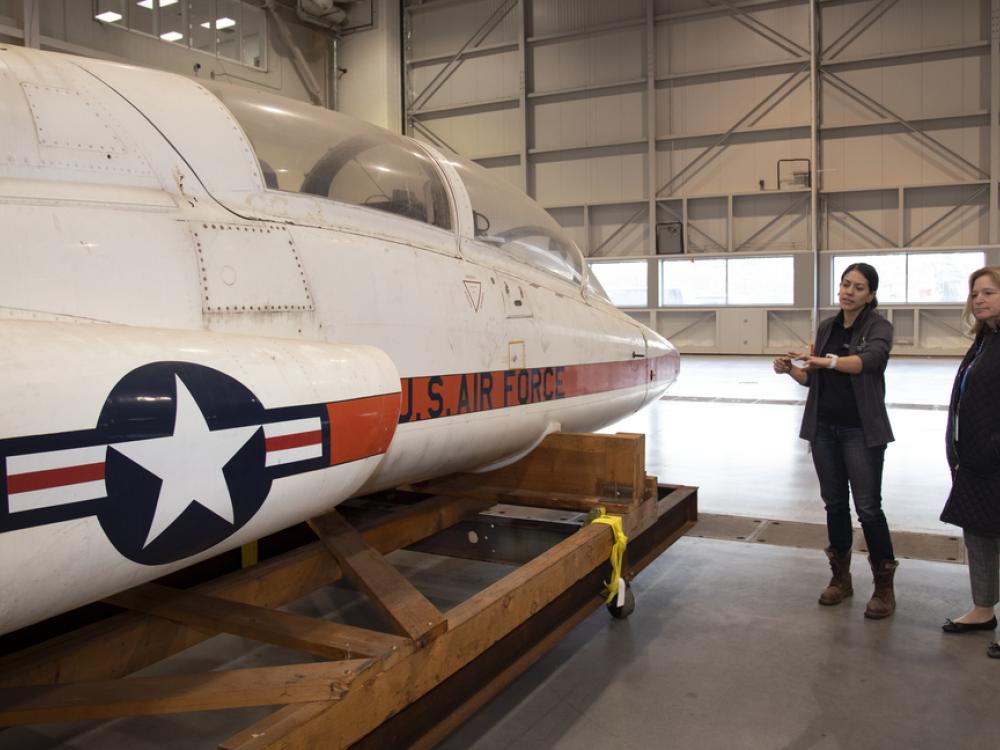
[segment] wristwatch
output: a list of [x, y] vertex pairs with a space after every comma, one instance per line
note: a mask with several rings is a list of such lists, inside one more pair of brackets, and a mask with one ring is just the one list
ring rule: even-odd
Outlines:
[[827, 369], [836, 369], [837, 364], [839, 360], [839, 356], [835, 354], [831, 354], [827, 355], [831, 362], [827, 365]]

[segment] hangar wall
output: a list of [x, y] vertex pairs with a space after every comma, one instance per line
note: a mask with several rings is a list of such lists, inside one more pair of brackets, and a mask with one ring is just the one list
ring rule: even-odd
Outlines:
[[[154, 36], [99, 22], [94, 18], [96, 5], [94, 0], [0, 0], [0, 42], [7, 42], [91, 57], [97, 57], [153, 67], [194, 77], [207, 78], [249, 86], [305, 101], [310, 101], [308, 87], [296, 70], [291, 51], [269, 23], [264, 68], [260, 69], [164, 41]], [[325, 31], [300, 23], [293, 12], [279, 3], [277, 7], [320, 90], [321, 103], [328, 104], [331, 96], [332, 39]], [[251, 7], [260, 7], [261, 2], [250, 2]]]
[[[407, 128], [414, 136], [469, 157], [530, 192], [572, 234], [592, 263], [635, 261], [644, 263], [646, 284], [630, 311], [690, 352], [781, 352], [810, 341], [813, 321], [833, 310], [831, 262], [836, 254], [870, 254], [916, 266], [940, 253], [983, 252], [988, 263], [1000, 260], [997, 214], [998, 143], [997, 120], [998, 56], [995, 0], [640, 0], [407, 0], [403, 8]], [[682, 305], [661, 294], [657, 232], [662, 251], [693, 261], [781, 256], [792, 258], [793, 299], [773, 305]], [[959, 304], [922, 303], [916, 294], [882, 307], [897, 329], [896, 353], [955, 354], [965, 350]]]

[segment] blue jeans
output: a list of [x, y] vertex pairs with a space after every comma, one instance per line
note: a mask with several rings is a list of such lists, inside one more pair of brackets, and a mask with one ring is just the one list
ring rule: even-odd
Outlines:
[[852, 496], [872, 562], [876, 567], [884, 560], [895, 559], [887, 522], [881, 506], [881, 487], [885, 446], [870, 447], [866, 445], [862, 428], [831, 425], [819, 422], [815, 438], [811, 443], [813, 460], [826, 510], [829, 542], [838, 555], [843, 556], [851, 549], [853, 542], [850, 501]]

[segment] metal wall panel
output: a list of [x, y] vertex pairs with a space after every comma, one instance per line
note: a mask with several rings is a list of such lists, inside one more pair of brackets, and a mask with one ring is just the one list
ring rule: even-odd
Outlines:
[[[432, 113], [410, 112], [414, 133], [442, 140], [496, 168], [547, 206], [589, 256], [638, 258], [656, 264], [656, 224], [673, 221], [683, 226], [682, 252], [716, 256], [795, 253], [795, 307], [767, 310], [760, 348], [778, 351], [813, 324], [814, 267], [827, 290], [833, 253], [888, 253], [983, 249], [992, 263], [1000, 260], [1000, 204], [1000, 153], [1000, 132], [990, 126], [994, 61], [1000, 62], [1000, 39], [991, 39], [992, 0], [626, 0], [615, 4], [593, 0], [426, 0], [407, 4], [413, 50], [435, 50], [443, 59], [432, 63], [415, 59], [409, 68], [412, 81], [425, 82], [448, 64], [456, 68], [434, 101], [448, 103]], [[959, 305], [887, 309], [904, 329], [897, 351], [952, 353], [964, 345], [958, 328], [941, 324], [959, 314]], [[656, 306], [632, 312], [695, 351], [721, 351], [715, 315]], [[507, 12], [501, 24], [483, 39], [475, 37], [488, 15], [498, 9]], [[483, 61], [505, 69], [479, 81], [474, 74]], [[820, 33], [815, 53], [810, 39], [810, 18], [815, 12]], [[817, 58], [817, 91], [810, 87], [810, 61]], [[817, 304], [830, 305], [825, 291]]]

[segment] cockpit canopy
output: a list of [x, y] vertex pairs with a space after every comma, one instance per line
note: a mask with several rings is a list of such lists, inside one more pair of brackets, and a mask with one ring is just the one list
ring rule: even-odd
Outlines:
[[[444, 177], [431, 156], [415, 141], [391, 133], [343, 114], [270, 94], [213, 82], [203, 82], [227, 107], [249, 137], [268, 189], [321, 196], [343, 203], [380, 210], [444, 229], [454, 228], [452, 205]], [[446, 162], [456, 169], [470, 198], [475, 239], [493, 245], [512, 258], [573, 283], [606, 300], [607, 296], [588, 271], [579, 248], [551, 216], [523, 193], [473, 162], [451, 155]]]
[[336, 112], [243, 88], [209, 84], [210, 90], [218, 96], [237, 119], [249, 138], [258, 158], [268, 188], [289, 192], [312, 194], [342, 202], [388, 212], [446, 229], [452, 228], [453, 224], [447, 189], [431, 158], [412, 141], [395, 136], [379, 128]]

